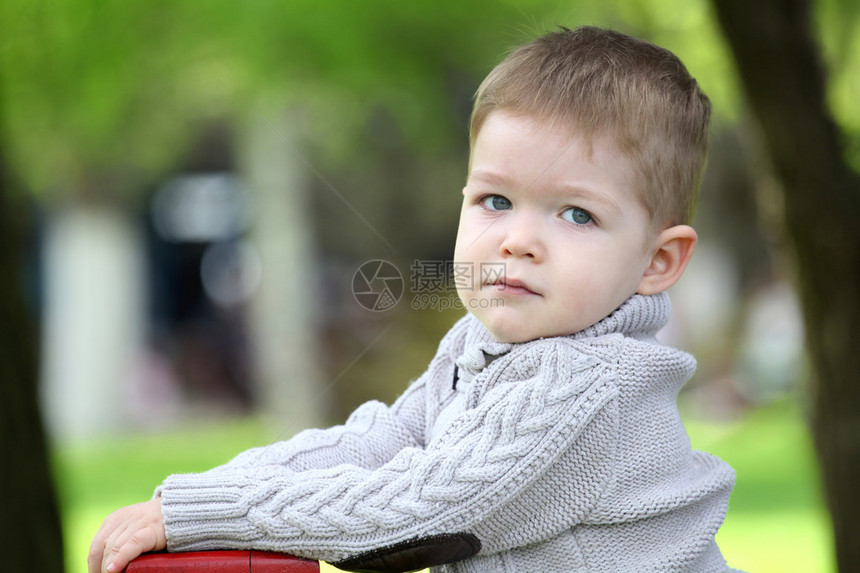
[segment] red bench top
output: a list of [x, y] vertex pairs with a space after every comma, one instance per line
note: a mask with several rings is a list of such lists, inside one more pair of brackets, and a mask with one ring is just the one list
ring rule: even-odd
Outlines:
[[294, 556], [278, 553], [250, 550], [239, 551], [212, 551], [177, 553], [152, 553], [142, 555], [131, 562], [126, 569], [126, 573], [301, 573], [319, 573], [319, 562], [305, 560]]

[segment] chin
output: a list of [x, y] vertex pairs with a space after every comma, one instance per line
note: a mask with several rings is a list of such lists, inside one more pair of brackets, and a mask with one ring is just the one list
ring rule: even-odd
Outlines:
[[502, 324], [490, 324], [482, 320], [487, 329], [498, 342], [509, 343], [522, 343], [545, 338], [550, 338], [560, 336], [567, 336], [577, 331], [575, 330], [564, 330], [557, 332], [551, 329], [547, 329], [541, 332], [537, 331], [533, 328], [524, 328], [520, 325]]
[[482, 323], [496, 341], [503, 343], [519, 343], [531, 341], [541, 337], [541, 335], [535, 333], [533, 328], [528, 328], [529, 320], [518, 315], [508, 316], [503, 313], [495, 312], [487, 313], [479, 311], [473, 313]]
[[535, 336], [516, 327], [508, 328], [489, 325], [485, 324], [485, 325], [494, 338], [499, 342], [504, 343], [521, 343], [533, 340], [540, 337]]

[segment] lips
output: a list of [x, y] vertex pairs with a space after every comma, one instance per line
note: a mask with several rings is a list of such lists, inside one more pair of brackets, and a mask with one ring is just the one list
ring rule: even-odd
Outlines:
[[538, 293], [531, 289], [527, 284], [520, 280], [512, 278], [502, 278], [491, 285], [495, 287], [500, 291], [511, 294], [528, 294], [537, 295]]

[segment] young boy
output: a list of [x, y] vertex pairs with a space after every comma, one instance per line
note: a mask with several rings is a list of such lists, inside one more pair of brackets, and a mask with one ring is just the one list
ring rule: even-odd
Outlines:
[[511, 53], [479, 87], [471, 124], [472, 147], [454, 261], [505, 268], [457, 291], [469, 313], [446, 334], [426, 372], [390, 407], [374, 401], [359, 407], [342, 427], [305, 431], [288, 441], [245, 452], [227, 464], [201, 474], [172, 475], [159, 487], [153, 500], [111, 513], [92, 544], [89, 571], [117, 572], [142, 551], [250, 548], [274, 550], [332, 562], [347, 570], [403, 571], [438, 565], [433, 571], [479, 572], [582, 571], [728, 571], [714, 538], [725, 516], [734, 475], [730, 467], [710, 455], [692, 450], [676, 407], [676, 393], [696, 368], [692, 356], [657, 343], [655, 335], [671, 312], [665, 291], [680, 278], [698, 239], [689, 223], [706, 157], [710, 102], [671, 52], [618, 33], [590, 27], [548, 34]]

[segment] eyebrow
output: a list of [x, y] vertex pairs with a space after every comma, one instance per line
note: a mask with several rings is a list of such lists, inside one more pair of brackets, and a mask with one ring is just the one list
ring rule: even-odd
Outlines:
[[476, 181], [493, 186], [506, 186], [510, 181], [507, 177], [492, 172], [481, 170], [473, 170], [468, 176], [467, 181]]
[[560, 189], [569, 195], [576, 197], [580, 197], [584, 199], [594, 201], [606, 206], [617, 214], [622, 214], [623, 210], [615, 199], [603, 193], [597, 192], [585, 187], [574, 185], [562, 185]]

